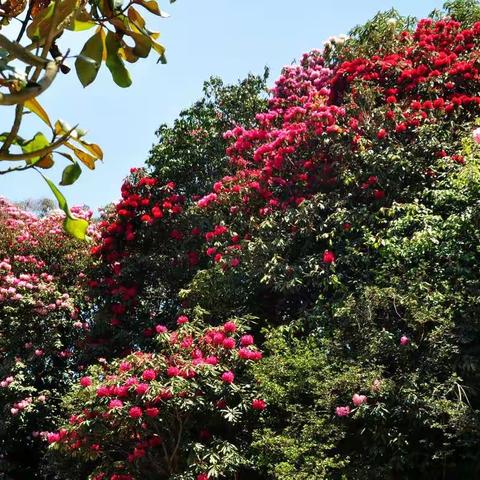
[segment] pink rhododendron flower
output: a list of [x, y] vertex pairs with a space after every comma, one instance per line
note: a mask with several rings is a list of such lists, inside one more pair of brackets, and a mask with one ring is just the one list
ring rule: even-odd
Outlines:
[[337, 416], [340, 417], [345, 417], [349, 415], [350, 413], [350, 407], [348, 406], [338, 406], [335, 411]]
[[405, 346], [409, 344], [410, 343], [410, 339], [406, 336], [405, 335], [400, 338], [400, 345]]
[[352, 401], [355, 406], [358, 407], [367, 402], [367, 397], [364, 395], [354, 394], [352, 398]]
[[222, 381], [223, 381], [230, 384], [233, 383], [235, 377], [234, 373], [230, 371], [225, 371], [221, 376]]

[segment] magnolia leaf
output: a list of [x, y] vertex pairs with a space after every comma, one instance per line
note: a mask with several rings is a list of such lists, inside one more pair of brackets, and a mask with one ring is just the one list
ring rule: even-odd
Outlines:
[[66, 199], [60, 191], [53, 182], [42, 174], [42, 176], [49, 186], [56, 198], [60, 209], [63, 210], [66, 216], [63, 226], [65, 231], [70, 235], [77, 239], [84, 240], [88, 238], [86, 234], [87, 229], [89, 224], [88, 221], [74, 217], [70, 211]]
[[130, 75], [124, 64], [124, 63], [120, 57], [119, 52], [121, 45], [116, 35], [109, 31], [107, 34], [105, 42], [107, 51], [107, 57], [106, 64], [112, 75], [114, 82], [119, 86], [123, 88], [129, 87], [132, 83]]
[[158, 5], [157, 1], [153, 0], [133, 0], [133, 3], [143, 6], [146, 9], [152, 13], [159, 16], [163, 16]]
[[87, 30], [95, 26], [97, 24], [93, 20], [89, 12], [86, 11], [84, 7], [77, 12], [68, 27], [69, 30], [76, 31], [82, 31]]
[[93, 156], [86, 152], [78, 148], [77, 148], [69, 143], [64, 144], [72, 150], [79, 160], [87, 166], [91, 170], [95, 169], [95, 162], [97, 159]]
[[49, 116], [37, 100], [36, 98], [32, 98], [32, 99], [27, 100], [24, 105], [27, 109], [34, 113], [40, 118], [48, 125], [52, 128], [52, 125]]
[[[125, 44], [123, 47], [126, 55], [126, 59], [132, 63], [139, 58], [147, 58], [151, 50], [152, 46], [152, 40], [148, 37], [140, 33], [128, 32], [128, 35], [134, 40], [135, 44], [133, 48]], [[134, 59], [133, 61], [129, 60], [130, 58]]]
[[[30, 153], [47, 147], [50, 143], [43, 133], [38, 132], [33, 138], [25, 143], [21, 146], [23, 153]], [[43, 157], [34, 157], [26, 159], [27, 164], [34, 164]]]
[[101, 32], [99, 29], [93, 36], [88, 39], [76, 60], [75, 65], [77, 75], [81, 83], [85, 87], [92, 83], [95, 79], [101, 66], [104, 45]]
[[[71, 140], [72, 140], [79, 144], [85, 149], [93, 156], [95, 160], [103, 160], [103, 152], [101, 148], [96, 144], [87, 142], [81, 138], [73, 138], [73, 136]], [[67, 143], [66, 145], [73, 150], [76, 147], [72, 145]]]
[[64, 186], [73, 184], [79, 177], [80, 176], [82, 172], [80, 167], [78, 163], [74, 162], [73, 164], [67, 166], [63, 171], [62, 175], [62, 179], [60, 183], [60, 185]]

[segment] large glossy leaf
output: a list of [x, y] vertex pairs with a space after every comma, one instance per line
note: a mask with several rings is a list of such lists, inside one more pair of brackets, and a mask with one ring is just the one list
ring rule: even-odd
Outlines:
[[78, 78], [84, 87], [92, 83], [95, 79], [101, 66], [103, 51], [103, 41], [101, 32], [99, 29], [93, 36], [88, 39], [75, 63], [75, 66]]
[[45, 180], [49, 186], [56, 198], [60, 209], [64, 211], [66, 216], [64, 223], [64, 228], [67, 233], [72, 236], [78, 239], [83, 240], [88, 238], [86, 234], [87, 229], [89, 224], [86, 220], [77, 218], [72, 215], [68, 206], [66, 199], [60, 191], [52, 181], [46, 177], [42, 175]]
[[114, 82], [119, 86], [123, 88], [129, 87], [132, 83], [130, 75], [124, 64], [123, 60], [120, 57], [119, 52], [121, 45], [116, 35], [109, 31], [107, 34], [105, 42], [107, 51], [107, 57], [106, 64], [112, 75]]
[[60, 183], [60, 185], [64, 186], [73, 184], [79, 177], [81, 174], [81, 169], [78, 163], [74, 162], [73, 164], [67, 166], [63, 171], [62, 175], [62, 179]]

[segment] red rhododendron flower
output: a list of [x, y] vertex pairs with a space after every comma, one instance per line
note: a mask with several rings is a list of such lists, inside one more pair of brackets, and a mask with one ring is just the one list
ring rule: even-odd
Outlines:
[[155, 380], [156, 376], [156, 372], [152, 369], [148, 369], [144, 371], [142, 375], [143, 380], [147, 381], [151, 381]]
[[80, 385], [84, 387], [88, 387], [88, 386], [92, 385], [92, 381], [91, 377], [87, 376], [80, 378]]
[[129, 411], [129, 416], [132, 418], [136, 419], [141, 417], [142, 415], [142, 410], [140, 407], [134, 406], [135, 407], [131, 407]]
[[230, 384], [233, 383], [235, 376], [233, 372], [229, 371], [225, 372], [221, 375], [222, 382], [223, 381]]
[[266, 407], [267, 406], [265, 401], [261, 399], [253, 399], [252, 404], [252, 408], [256, 410], [264, 410]]
[[335, 258], [335, 254], [332, 251], [326, 250], [323, 255], [323, 262], [329, 264], [335, 262], [336, 256]]

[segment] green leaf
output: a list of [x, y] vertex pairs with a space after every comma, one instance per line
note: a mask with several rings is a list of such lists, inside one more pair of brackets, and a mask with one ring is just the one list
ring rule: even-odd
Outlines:
[[107, 55], [106, 64], [112, 75], [113, 81], [119, 86], [123, 88], [129, 87], [132, 83], [130, 75], [119, 55], [119, 50], [121, 45], [116, 35], [109, 31], [106, 37], [106, 43]]
[[79, 177], [80, 176], [82, 172], [80, 167], [78, 163], [74, 162], [73, 164], [67, 166], [63, 171], [62, 175], [62, 179], [60, 183], [60, 185], [64, 186], [73, 184]]
[[88, 238], [86, 234], [87, 229], [89, 224], [86, 220], [77, 218], [73, 216], [69, 209], [66, 199], [60, 191], [52, 181], [43, 175], [42, 176], [49, 186], [56, 198], [60, 209], [64, 211], [66, 215], [64, 222], [64, 230], [70, 235], [77, 239], [84, 240]]
[[86, 87], [94, 81], [97, 75], [101, 65], [103, 50], [103, 43], [101, 31], [99, 30], [86, 42], [75, 62], [75, 66], [78, 78], [84, 87]]
[[[43, 133], [38, 132], [32, 139], [22, 145], [22, 149], [23, 153], [30, 153], [47, 147], [50, 143]], [[34, 157], [27, 159], [27, 164], [33, 164], [40, 160], [41, 157]]]

